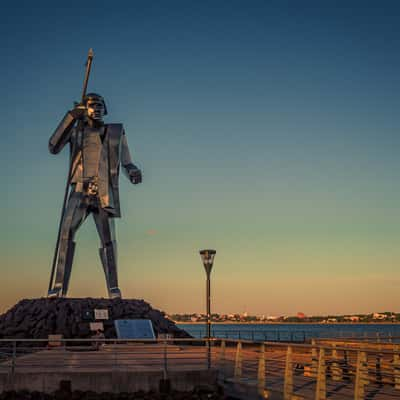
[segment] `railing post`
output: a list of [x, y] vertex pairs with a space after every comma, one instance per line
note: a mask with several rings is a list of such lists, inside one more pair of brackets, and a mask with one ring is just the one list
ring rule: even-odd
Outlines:
[[366, 353], [362, 351], [358, 351], [357, 356], [357, 360], [356, 375], [354, 393], [354, 400], [364, 400], [365, 394], [365, 385], [369, 383], [368, 378], [368, 369], [367, 358]]
[[336, 347], [336, 343], [331, 346], [333, 347], [332, 352], [332, 365], [331, 369], [332, 373], [332, 380], [335, 381], [341, 381], [343, 377], [342, 371], [339, 365], [339, 359], [337, 351], [335, 347]]
[[226, 348], [226, 344], [225, 340], [221, 340], [220, 351], [219, 356], [219, 360], [222, 365], [225, 363], [225, 356]]
[[13, 376], [15, 372], [16, 360], [16, 341], [13, 341], [12, 344], [12, 358], [11, 369], [11, 373]]
[[343, 379], [350, 380], [350, 376], [349, 363], [348, 351], [346, 350], [344, 350], [342, 368], [342, 373]]
[[163, 376], [164, 380], [167, 380], [168, 376], [168, 370], [167, 353], [167, 340], [164, 340], [163, 353]]
[[400, 389], [400, 347], [399, 345], [395, 345], [393, 349], [394, 350], [393, 361], [393, 371], [394, 379], [395, 389]]
[[317, 380], [316, 391], [315, 400], [326, 400], [326, 373], [325, 354], [325, 350], [322, 348], [320, 348], [319, 355], [318, 367]]
[[259, 358], [257, 379], [258, 383], [258, 393], [263, 396], [266, 382], [265, 375], [266, 370], [265, 369], [265, 345], [261, 343], [260, 350], [260, 354]]
[[[62, 356], [64, 368], [67, 368], [68, 363], [67, 360], [67, 350], [66, 348], [67, 344], [65, 339], [63, 337], [62, 342]], [[98, 348], [98, 341], [97, 343], [97, 350]]]
[[286, 358], [285, 370], [284, 383], [284, 400], [291, 400], [293, 392], [293, 378], [292, 357], [292, 347], [288, 345], [287, 349]]
[[381, 360], [381, 354], [376, 354], [375, 370], [375, 374], [376, 382], [378, 385], [382, 386], [383, 382]]
[[310, 372], [309, 376], [313, 378], [317, 378], [318, 360], [318, 350], [316, 346], [316, 342], [315, 339], [312, 339], [311, 343], [312, 347], [311, 352], [311, 365]]
[[118, 358], [117, 345], [116, 347], [117, 342], [115, 340], [115, 345], [113, 347], [113, 353], [114, 357], [113, 358], [114, 363], [113, 364], [113, 369], [117, 369], [118, 367]]
[[235, 381], [239, 380], [241, 378], [242, 374], [242, 345], [241, 341], [238, 341], [236, 352], [235, 360], [234, 377]]
[[210, 369], [211, 367], [211, 345], [210, 338], [206, 338], [206, 342], [207, 358], [207, 369]]

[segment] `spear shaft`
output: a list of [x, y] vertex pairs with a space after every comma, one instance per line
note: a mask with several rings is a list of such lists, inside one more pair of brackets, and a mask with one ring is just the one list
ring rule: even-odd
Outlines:
[[92, 62], [94, 56], [93, 49], [90, 48], [88, 54], [88, 56], [86, 64], [86, 69], [85, 76], [82, 93], [81, 101], [82, 103], [86, 94], [88, 82], [90, 74]]

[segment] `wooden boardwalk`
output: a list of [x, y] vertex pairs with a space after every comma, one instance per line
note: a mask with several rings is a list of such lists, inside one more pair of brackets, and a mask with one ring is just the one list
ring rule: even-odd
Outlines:
[[[215, 361], [222, 372], [226, 381], [244, 389], [246, 385], [256, 387], [259, 381], [258, 371], [260, 356], [260, 351], [255, 346], [242, 350], [241, 371], [241, 376], [235, 378], [235, 364], [237, 364], [237, 349], [233, 347], [227, 347], [224, 352], [223, 360], [221, 360], [221, 351], [215, 350]], [[400, 387], [396, 389], [394, 383], [392, 360], [389, 356], [385, 356], [380, 359], [380, 366], [378, 372], [378, 380], [376, 374], [376, 365], [370, 362], [367, 374], [369, 382], [363, 387], [365, 399], [385, 400], [400, 399]], [[292, 385], [291, 391], [295, 398], [302, 399], [316, 399], [317, 381], [318, 370], [312, 371], [312, 353], [301, 351], [294, 352], [291, 359]], [[265, 360], [264, 387], [266, 392], [283, 395], [285, 391], [285, 376], [287, 361], [287, 351], [284, 347], [271, 348], [267, 346], [265, 352]], [[352, 356], [347, 361], [348, 374], [343, 376], [338, 380], [333, 375], [331, 361], [325, 373], [326, 399], [338, 400], [355, 399], [356, 369], [357, 360]], [[323, 395], [320, 400], [324, 399]]]

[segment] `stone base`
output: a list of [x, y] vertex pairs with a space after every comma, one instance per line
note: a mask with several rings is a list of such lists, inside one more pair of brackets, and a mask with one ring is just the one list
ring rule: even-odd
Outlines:
[[65, 338], [89, 338], [94, 334], [90, 330], [90, 322], [94, 322], [94, 309], [108, 309], [109, 319], [102, 321], [104, 326], [104, 333], [106, 338], [116, 338], [116, 333], [113, 321], [117, 319], [151, 319], [155, 334], [166, 333], [178, 338], [191, 338], [186, 332], [180, 329], [171, 321], [166, 318], [163, 312], [152, 308], [145, 300], [127, 299], [66, 298], [41, 298], [37, 299], [26, 299], [22, 300], [0, 317], [0, 338], [4, 339], [8, 338], [13, 339], [17, 338], [26, 339], [47, 339], [48, 335], [61, 334]]

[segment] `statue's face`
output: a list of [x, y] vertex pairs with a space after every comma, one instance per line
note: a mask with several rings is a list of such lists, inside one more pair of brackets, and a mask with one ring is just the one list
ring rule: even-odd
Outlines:
[[104, 105], [102, 101], [93, 99], [94, 100], [88, 100], [87, 105], [87, 114], [89, 118], [94, 120], [97, 121], [102, 121], [105, 111]]

